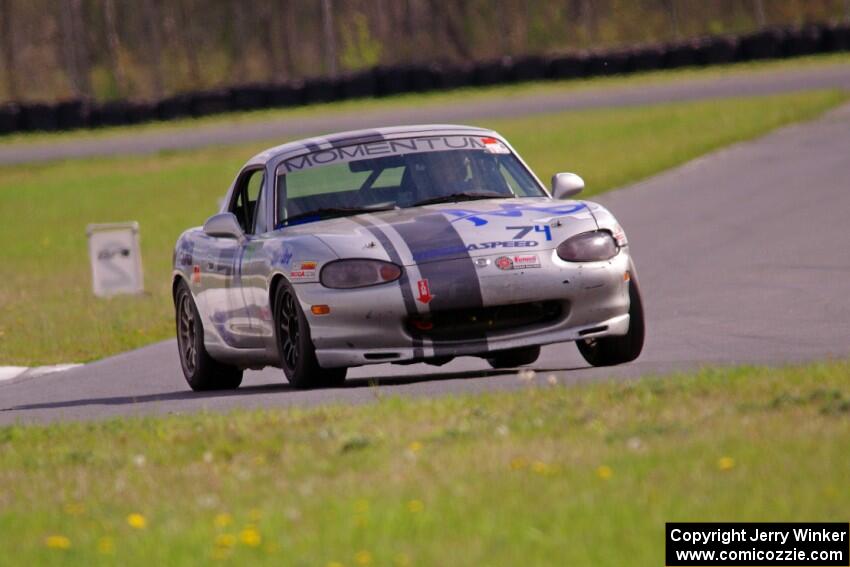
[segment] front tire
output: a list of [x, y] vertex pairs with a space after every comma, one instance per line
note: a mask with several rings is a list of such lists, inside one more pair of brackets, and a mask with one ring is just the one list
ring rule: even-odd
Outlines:
[[540, 352], [540, 346], [533, 346], [529, 347], [524, 347], [495, 352], [486, 360], [493, 369], [500, 369], [513, 368], [534, 363], [538, 359]]
[[338, 386], [344, 384], [347, 368], [326, 369], [321, 367], [317, 360], [308, 322], [292, 285], [283, 278], [278, 285], [275, 295], [274, 309], [275, 333], [282, 368], [287, 379], [292, 386], [299, 389]]
[[595, 367], [617, 365], [634, 361], [640, 354], [644, 345], [645, 330], [644, 314], [641, 293], [635, 272], [631, 268], [631, 278], [629, 282], [629, 290], [630, 306], [629, 310], [630, 320], [629, 330], [626, 335], [575, 341], [579, 351], [588, 363]]
[[201, 318], [187, 284], [181, 280], [175, 294], [176, 327], [179, 356], [185, 379], [191, 388], [196, 391], [225, 390], [238, 388], [243, 378], [243, 371], [236, 367], [218, 362], [209, 355], [204, 346], [204, 333]]

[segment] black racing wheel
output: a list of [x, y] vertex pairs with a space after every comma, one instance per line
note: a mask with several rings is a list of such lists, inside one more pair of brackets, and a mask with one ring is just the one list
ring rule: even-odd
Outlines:
[[301, 307], [293, 286], [285, 280], [281, 280], [275, 293], [274, 310], [275, 332], [281, 366], [290, 384], [297, 388], [311, 388], [339, 386], [345, 381], [347, 368], [337, 368], [327, 369], [320, 366], [317, 360], [308, 322]]
[[634, 361], [640, 354], [643, 347], [645, 335], [645, 328], [643, 304], [637, 277], [635, 271], [631, 268], [630, 273], [629, 290], [630, 306], [629, 310], [630, 320], [629, 330], [626, 335], [575, 341], [579, 351], [585, 360], [593, 366], [611, 366]]
[[188, 285], [181, 279], [174, 295], [175, 305], [177, 340], [181, 365], [186, 381], [194, 391], [236, 389], [241, 384], [243, 372], [240, 368], [218, 362], [209, 355], [204, 346], [204, 332], [201, 318]]
[[531, 364], [538, 359], [540, 352], [540, 346], [531, 346], [493, 352], [486, 358], [491, 367], [495, 369], [512, 368], [521, 366]]

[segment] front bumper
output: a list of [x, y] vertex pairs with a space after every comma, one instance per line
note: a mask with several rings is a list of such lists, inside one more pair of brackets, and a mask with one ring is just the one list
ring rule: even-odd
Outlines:
[[[494, 325], [495, 330], [472, 333], [468, 338], [462, 332], [445, 335], [417, 331], [410, 319], [429, 320], [429, 307], [418, 301], [416, 315], [408, 312], [399, 283], [352, 290], [331, 290], [317, 283], [297, 284], [297, 293], [309, 322], [318, 360], [322, 367], [356, 366], [389, 362], [407, 362], [465, 355], [484, 356], [495, 351], [597, 337], [626, 334], [629, 327], [628, 283], [630, 263], [627, 246], [612, 259], [602, 262], [572, 263], [561, 260], [554, 250], [540, 252], [540, 268], [502, 271], [493, 263], [500, 255], [480, 257], [476, 273], [484, 308], [537, 302], [558, 303], [558, 315], [534, 321], [518, 320], [518, 326]], [[331, 311], [326, 315], [312, 315], [311, 305], [329, 305]], [[453, 313], [441, 312], [441, 320], [451, 319]], [[415, 294], [416, 281], [408, 282]]]

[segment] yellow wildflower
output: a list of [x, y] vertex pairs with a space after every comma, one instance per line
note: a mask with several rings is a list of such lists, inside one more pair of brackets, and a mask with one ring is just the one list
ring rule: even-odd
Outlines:
[[45, 538], [45, 544], [48, 548], [57, 549], [67, 549], [71, 547], [71, 542], [69, 538], [65, 536], [61, 535], [51, 535]]
[[219, 528], [223, 528], [229, 526], [232, 522], [232, 516], [227, 513], [220, 513], [215, 516], [214, 521], [214, 525]]
[[355, 556], [355, 562], [359, 565], [364, 566], [372, 564], [372, 556], [370, 552], [365, 550], [362, 550], [357, 552]]
[[407, 503], [407, 507], [410, 513], [418, 513], [423, 511], [424, 507], [424, 504], [421, 500], [416, 499], [412, 500]]
[[608, 465], [602, 465], [597, 468], [596, 473], [598, 477], [604, 480], [610, 479], [613, 475], [613, 471]]
[[360, 514], [366, 514], [369, 510], [369, 504], [368, 500], [364, 499], [358, 499], [355, 503], [355, 511]]
[[97, 543], [97, 549], [100, 554], [106, 555], [110, 555], [114, 553], [114, 542], [112, 538], [108, 537], [101, 537]]
[[260, 545], [262, 541], [262, 538], [259, 532], [252, 526], [248, 526], [240, 532], [240, 541], [245, 545], [251, 547], [256, 547]]
[[142, 529], [146, 528], [146, 518], [142, 515], [138, 513], [132, 513], [128, 515], [126, 520], [128, 525], [136, 529]]
[[733, 458], [728, 456], [724, 456], [717, 460], [717, 464], [718, 468], [722, 471], [726, 471], [730, 470], [735, 467], [735, 462]]
[[421, 442], [417, 441], [414, 441], [409, 444], [408, 449], [411, 453], [417, 453], [421, 450], [423, 446]]
[[526, 458], [522, 457], [516, 457], [510, 460], [510, 465], [513, 470], [519, 470], [524, 469], [528, 467], [528, 462]]
[[236, 537], [232, 534], [227, 533], [223, 533], [217, 535], [215, 539], [215, 546], [218, 548], [232, 548], [236, 543]]
[[72, 516], [77, 516], [81, 515], [85, 513], [85, 505], [81, 503], [77, 502], [70, 502], [65, 504], [64, 509], [65, 513]]

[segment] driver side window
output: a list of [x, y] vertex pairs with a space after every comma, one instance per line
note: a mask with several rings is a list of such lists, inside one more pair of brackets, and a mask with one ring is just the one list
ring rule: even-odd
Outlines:
[[267, 231], [264, 215], [262, 213], [263, 202], [262, 195], [264, 183], [264, 169], [257, 169], [244, 174], [241, 178], [229, 210], [234, 214], [243, 230], [247, 234], [261, 234]]

